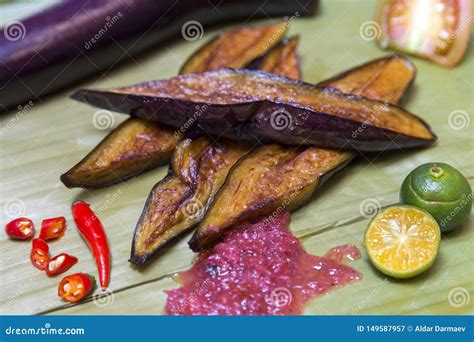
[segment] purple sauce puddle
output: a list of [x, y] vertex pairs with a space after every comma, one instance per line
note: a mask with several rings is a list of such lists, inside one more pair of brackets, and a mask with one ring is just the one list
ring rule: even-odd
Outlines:
[[301, 314], [306, 303], [313, 298], [360, 279], [362, 275], [352, 268], [341, 263], [346, 258], [352, 260], [359, 258], [361, 252], [353, 245], [338, 246], [329, 250], [325, 257], [315, 256], [306, 253], [300, 242], [289, 230], [289, 213], [283, 213], [270, 220], [263, 218], [256, 222], [243, 224], [232, 229], [223, 240], [208, 251], [200, 253], [191, 269], [182, 273], [179, 277], [182, 287], [178, 289], [167, 291], [168, 296], [165, 312], [170, 315], [290, 315]]

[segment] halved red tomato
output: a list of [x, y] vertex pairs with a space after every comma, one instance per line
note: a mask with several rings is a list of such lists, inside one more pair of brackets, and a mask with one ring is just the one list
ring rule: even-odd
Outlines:
[[380, 0], [376, 12], [375, 19], [380, 26], [381, 33], [377, 36], [379, 45], [384, 48], [388, 47], [425, 58], [446, 66], [453, 66], [459, 63], [464, 55], [469, 41], [470, 29], [473, 19], [473, 9], [472, 0]]

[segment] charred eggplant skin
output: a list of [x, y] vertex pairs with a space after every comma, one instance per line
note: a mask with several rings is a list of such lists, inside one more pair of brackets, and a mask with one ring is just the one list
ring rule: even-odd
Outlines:
[[[132, 86], [105, 90], [83, 89], [73, 94], [72, 98], [99, 107], [130, 114], [176, 127], [181, 127], [196, 116], [195, 105], [205, 109], [197, 118], [198, 125], [208, 133], [219, 135], [224, 131], [224, 136], [233, 139], [249, 140], [257, 136], [265, 140], [286, 144], [307, 144], [330, 148], [354, 150], [364, 152], [409, 148], [429, 145], [435, 142], [436, 137], [425, 122], [416, 116], [397, 106], [384, 102], [369, 99], [359, 95], [346, 94], [334, 88], [326, 87], [318, 87], [301, 81], [259, 71], [238, 69], [221, 69], [216, 71], [178, 76], [167, 80], [153, 81]], [[286, 117], [286, 121], [279, 127], [278, 117], [279, 113]], [[189, 96], [181, 89], [187, 89], [194, 94]], [[231, 93], [222, 89], [232, 89]]]
[[[227, 0], [218, 5], [219, 9], [209, 16], [209, 11], [214, 9], [215, 5], [206, 0], [93, 0], [76, 0], [63, 2], [22, 21], [22, 39], [7, 39], [9, 26], [4, 27], [0, 39], [0, 84], [3, 85], [0, 92], [0, 113], [28, 100], [36, 100], [94, 74], [107, 70], [124, 59], [123, 51], [126, 50], [128, 55], [136, 57], [139, 53], [180, 34], [189, 26], [189, 15], [204, 27], [227, 20], [230, 16], [234, 19], [240, 18], [294, 15], [296, 11], [302, 16], [313, 14], [318, 0], [305, 1], [304, 5], [292, 0], [269, 0], [262, 2], [250, 0]], [[97, 32], [106, 32], [97, 39]]]

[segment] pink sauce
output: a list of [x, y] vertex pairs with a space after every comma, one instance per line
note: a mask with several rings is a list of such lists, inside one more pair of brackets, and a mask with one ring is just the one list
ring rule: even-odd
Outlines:
[[289, 213], [283, 213], [270, 220], [264, 218], [257, 222], [243, 224], [231, 230], [224, 239], [209, 251], [199, 254], [195, 263], [190, 270], [182, 273], [179, 278], [183, 287], [167, 292], [168, 296], [165, 312], [170, 315], [289, 315], [302, 313], [305, 303], [316, 296], [324, 294], [336, 287], [340, 287], [359, 279], [361, 275], [354, 269], [338, 262], [346, 256], [356, 257], [358, 251], [352, 244], [350, 247], [338, 246], [336, 251], [329, 251], [330, 258], [315, 256], [306, 253], [298, 239], [294, 237], [288, 228], [289, 222]]
[[331, 248], [325, 255], [326, 258], [339, 262], [342, 262], [347, 259], [347, 260], [351, 260], [351, 261], [359, 259], [361, 256], [359, 249], [354, 245], [352, 244], [345, 244], [347, 245], [342, 245]]

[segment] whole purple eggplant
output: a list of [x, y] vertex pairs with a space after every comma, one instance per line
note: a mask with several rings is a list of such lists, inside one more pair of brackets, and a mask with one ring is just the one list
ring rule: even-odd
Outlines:
[[152, 46], [180, 33], [188, 40], [195, 40], [203, 36], [203, 25], [213, 24], [224, 20], [269, 15], [275, 16], [312, 14], [318, 0], [309, 0], [301, 2], [290, 0], [224, 0], [214, 4], [207, 0], [74, 0], [61, 3], [24, 20], [9, 23], [3, 28], [0, 37], [0, 112], [29, 100], [37, 100], [48, 94], [98, 72], [106, 72], [122, 61]]

